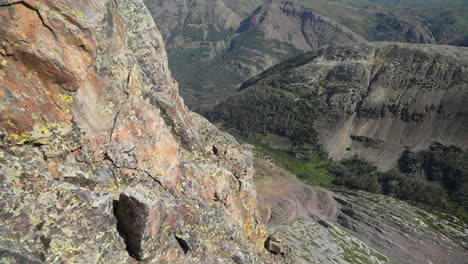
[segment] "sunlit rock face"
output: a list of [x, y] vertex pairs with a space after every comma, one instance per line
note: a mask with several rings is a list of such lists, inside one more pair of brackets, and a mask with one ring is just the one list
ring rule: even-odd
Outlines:
[[[252, 155], [231, 137], [220, 132], [206, 120], [188, 111], [178, 93], [178, 86], [168, 68], [165, 47], [155, 24], [141, 0], [87, 1], [58, 0], [32, 1], [0, 0], [0, 206], [0, 263], [128, 263], [142, 259], [157, 263], [228, 263], [234, 259], [263, 262], [265, 234], [254, 218], [256, 195], [252, 180]], [[222, 153], [212, 150], [223, 149]]]

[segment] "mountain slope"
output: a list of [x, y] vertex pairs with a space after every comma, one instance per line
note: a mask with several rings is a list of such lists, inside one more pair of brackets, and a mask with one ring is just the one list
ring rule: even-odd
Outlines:
[[320, 46], [334, 44], [351, 44], [364, 38], [370, 41], [392, 41], [418, 43], [447, 44], [467, 35], [468, 21], [465, 15], [468, 6], [460, 1], [434, 1], [424, 4], [420, 2], [404, 2], [356, 0], [347, 1], [339, 0], [249, 1], [239, 0], [167, 1], [145, 0], [146, 4], [161, 28], [168, 49], [170, 66], [176, 78], [180, 82], [182, 95], [190, 107], [196, 108], [200, 105], [213, 104], [233, 93], [242, 81], [281, 61]]
[[303, 8], [291, 2], [273, 3], [266, 3], [259, 6], [249, 16], [229, 7], [238, 6], [253, 7], [253, 2], [249, 5], [243, 5], [241, 1], [230, 1], [225, 3], [220, 0], [191, 1], [161, 1], [147, 0], [146, 4], [152, 12], [155, 21], [161, 21], [163, 33], [168, 50], [170, 66], [181, 85], [182, 94], [189, 106], [210, 104], [235, 92], [239, 84], [247, 78], [279, 62], [316, 47], [328, 44], [349, 43], [363, 40], [358, 36], [333, 20], [319, 14], [315, 11]]
[[242, 86], [243, 91], [205, 112], [206, 117], [215, 122], [224, 121], [227, 128], [236, 133], [247, 136], [257, 133], [271, 132], [294, 139], [296, 148], [300, 152], [312, 147], [316, 149], [321, 146], [330, 156], [336, 159], [348, 158], [356, 155], [373, 163], [383, 170], [388, 170], [396, 166], [396, 162], [404, 149], [423, 149], [435, 141], [464, 148], [468, 147], [467, 107], [468, 95], [467, 49], [448, 46], [417, 45], [385, 43], [376, 43], [351, 47], [342, 47], [330, 46], [300, 56], [280, 64], [245, 82]]
[[[238, 30], [238, 38], [242, 39], [244, 35], [253, 35], [266, 41], [277, 41], [281, 43], [286, 43], [301, 52], [309, 51], [322, 46], [343, 43], [357, 43], [365, 41], [352, 31], [337, 22], [310, 9], [304, 8], [291, 2], [284, 1], [279, 3], [266, 3], [257, 8], [249, 17], [243, 20]], [[272, 56], [271, 60], [259, 59], [265, 63], [258, 65], [247, 72], [247, 76], [257, 73], [261, 70], [273, 65], [279, 59]], [[238, 49], [250, 48], [245, 45], [240, 46], [236, 42], [236, 37], [229, 53], [233, 53]], [[260, 54], [269, 48], [261, 45], [259, 40], [259, 47], [255, 47], [253, 53]], [[239, 53], [240, 60], [245, 59], [247, 54]], [[249, 63], [245, 66], [239, 66], [242, 68], [249, 67]], [[250, 64], [256, 63], [253, 60]]]
[[267, 161], [256, 159], [254, 161], [256, 172], [254, 180], [258, 191], [259, 203], [258, 212], [262, 221], [267, 224], [270, 230], [279, 232], [285, 244], [293, 249], [293, 254], [298, 256], [298, 263], [445, 263], [462, 264], [468, 255], [467, 246], [468, 229], [466, 224], [456, 218], [420, 209], [409, 204], [384, 195], [372, 194], [366, 192], [329, 190], [306, 185], [288, 172]]

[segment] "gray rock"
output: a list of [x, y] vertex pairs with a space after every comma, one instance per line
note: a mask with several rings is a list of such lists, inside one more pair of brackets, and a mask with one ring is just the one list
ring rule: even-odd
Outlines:
[[153, 186], [149, 187], [140, 185], [128, 186], [121, 195], [119, 200], [117, 214], [119, 229], [126, 238], [126, 242], [131, 252], [135, 255], [137, 259], [142, 261], [151, 259], [155, 257], [159, 241], [168, 236], [166, 232], [169, 228], [175, 226], [177, 219], [177, 207], [169, 199], [165, 199], [162, 191], [158, 190], [158, 186]]
[[270, 252], [275, 255], [282, 254], [284, 254], [284, 248], [282, 240], [279, 233], [275, 233], [271, 235], [270, 235], [265, 242], [265, 248]]

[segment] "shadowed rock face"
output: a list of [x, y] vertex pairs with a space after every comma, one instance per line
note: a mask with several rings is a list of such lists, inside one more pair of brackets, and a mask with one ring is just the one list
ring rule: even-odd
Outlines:
[[[0, 180], [0, 262], [47, 263], [69, 262], [78, 263], [127, 263], [131, 261], [126, 246], [137, 259], [149, 259], [155, 263], [201, 261], [207, 263], [225, 263], [234, 257], [250, 261], [257, 260], [266, 236], [254, 219], [256, 195], [252, 180], [252, 155], [229, 136], [220, 132], [203, 118], [188, 111], [178, 93], [178, 86], [168, 69], [163, 40], [141, 0], [94, 1], [49, 0], [45, 1], [22, 1], [0, 0]], [[212, 153], [213, 145], [225, 150], [222, 156]], [[120, 236], [114, 211], [118, 215]], [[190, 246], [189, 252], [182, 240]], [[143, 194], [141, 199], [131, 198]], [[131, 224], [138, 219], [136, 227]]]

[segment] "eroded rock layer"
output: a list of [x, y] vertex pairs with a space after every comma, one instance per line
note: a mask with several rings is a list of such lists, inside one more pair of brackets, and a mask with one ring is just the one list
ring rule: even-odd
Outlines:
[[160, 263], [230, 263], [235, 260], [248, 262], [259, 261], [265, 235], [254, 219], [256, 195], [252, 180], [252, 156], [230, 136], [222, 133], [201, 117], [188, 111], [178, 93], [177, 83], [171, 76], [161, 35], [141, 0], [83, 1], [61, 0], [29, 1], [0, 0], [0, 7], [0, 220], [0, 263], [130, 263], [133, 258]]

